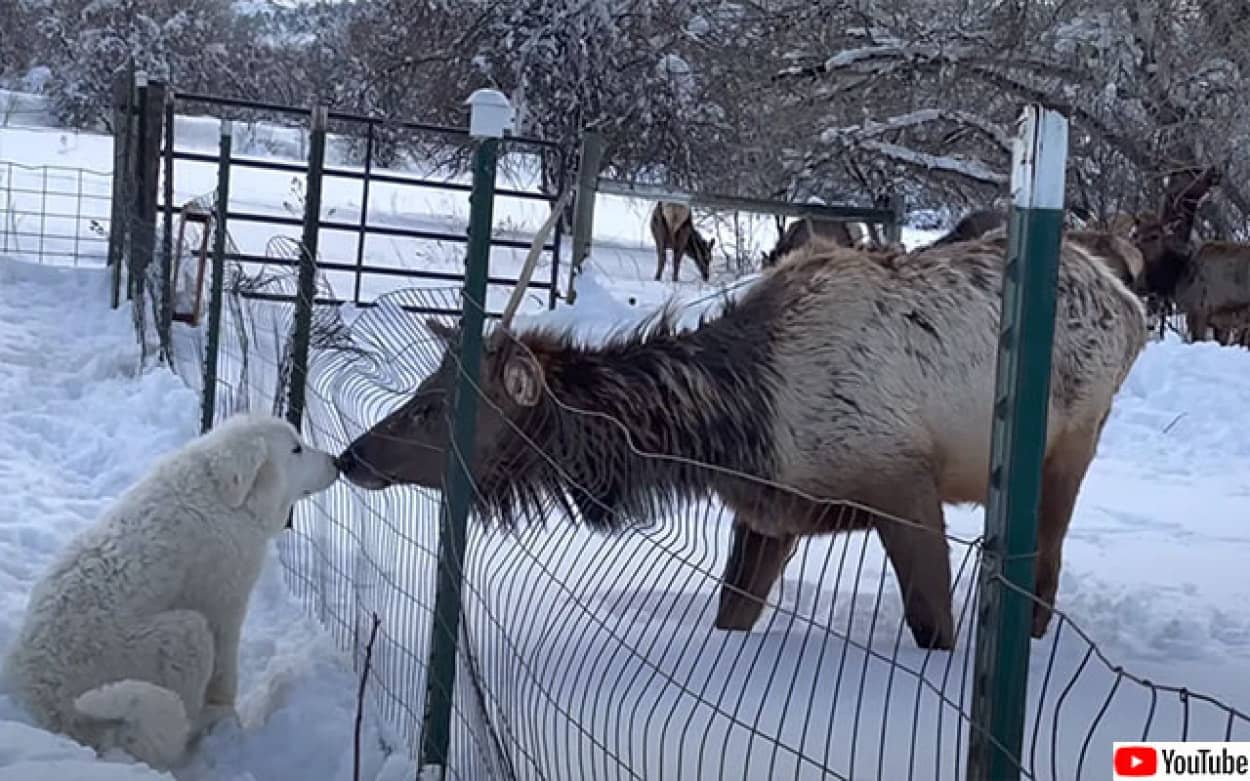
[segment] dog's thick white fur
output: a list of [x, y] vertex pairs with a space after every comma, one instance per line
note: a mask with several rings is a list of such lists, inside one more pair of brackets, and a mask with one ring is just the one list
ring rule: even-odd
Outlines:
[[142, 480], [125, 492], [95, 525], [76, 536], [32, 591], [22, 627], [5, 662], [5, 678], [43, 728], [64, 733], [103, 752], [117, 747], [160, 770], [178, 766], [190, 740], [222, 718], [235, 718], [238, 642], [251, 591], [261, 571], [268, 543], [283, 531], [293, 503], [332, 485], [339, 475], [331, 455], [308, 446], [289, 423], [276, 417], [238, 415], [158, 461]]

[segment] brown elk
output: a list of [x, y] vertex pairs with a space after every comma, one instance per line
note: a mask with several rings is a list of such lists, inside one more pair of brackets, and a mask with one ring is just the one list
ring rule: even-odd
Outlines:
[[1081, 230], [1066, 230], [1065, 235], [1071, 241], [1084, 247], [1107, 264], [1109, 269], [1131, 290], [1136, 290], [1144, 273], [1145, 263], [1142, 253], [1128, 238], [1115, 232], [1085, 229]]
[[[509, 527], [556, 502], [595, 530], [621, 529], [681, 502], [714, 494], [735, 516], [715, 627], [747, 631], [755, 624], [799, 537], [875, 528], [899, 583], [906, 621], [918, 646], [951, 650], [956, 642], [943, 503], [986, 502], [1006, 236], [995, 238], [920, 249], [896, 263], [879, 254], [815, 243], [788, 254], [712, 318], [684, 331], [666, 316], [590, 347], [567, 331], [538, 328], [519, 332], [506, 322], [487, 336], [482, 357], [477, 435], [470, 463], [479, 518]], [[1040, 511], [1033, 637], [1045, 635], [1058, 583], [1062, 545], [1078, 493], [1118, 390], [1146, 340], [1144, 313], [1140, 302], [1092, 251], [1093, 242], [1062, 243]], [[445, 345], [442, 363], [401, 405], [350, 443], [336, 461], [346, 479], [358, 486], [379, 491], [397, 483], [440, 488], [450, 439], [448, 405], [457, 374], [459, 330], [430, 320], [429, 327]], [[857, 503], [857, 511], [827, 500]]]
[[1209, 326], [1216, 340], [1225, 345], [1241, 341], [1241, 332], [1250, 322], [1246, 315], [1250, 313], [1250, 245], [1228, 241], [1206, 241], [1185, 262], [1174, 287], [1173, 298], [1178, 309], [1185, 315], [1189, 341], [1205, 341]]
[[788, 225], [781, 234], [776, 244], [764, 257], [761, 264], [763, 268], [770, 268], [776, 265], [779, 258], [818, 239], [848, 248], [857, 246], [865, 240], [865, 233], [858, 224], [831, 220], [820, 220], [804, 217]]
[[[1194, 267], [1191, 262], [1200, 248], [1193, 234], [1198, 208], [1222, 176], [1217, 169], [1209, 167], [1204, 169], [1191, 169], [1177, 172], [1172, 175], [1161, 205], [1156, 213], [1144, 212], [1136, 216], [1131, 236], [1143, 255], [1145, 268], [1137, 290], [1147, 298], [1149, 313], [1159, 316], [1161, 324], [1174, 303], [1179, 290]], [[1190, 331], [1190, 338], [1205, 339], [1205, 326], [1200, 334]]]
[[666, 259], [666, 250], [671, 248], [673, 256], [673, 282], [678, 281], [680, 263], [683, 256], [689, 256], [696, 264], [704, 282], [710, 280], [710, 268], [715, 238], [706, 239], [695, 229], [690, 208], [682, 203], [656, 202], [650, 221], [650, 228], [657, 250], [657, 267], [654, 279], [660, 281]]
[[949, 232], [933, 242], [931, 246], [938, 246], [977, 239], [989, 232], [1007, 225], [1007, 212], [1000, 210], [992, 209], [974, 210], [963, 217]]

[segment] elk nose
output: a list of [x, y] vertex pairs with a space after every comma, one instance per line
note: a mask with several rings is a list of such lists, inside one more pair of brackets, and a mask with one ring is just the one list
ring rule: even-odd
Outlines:
[[354, 449], [348, 448], [338, 455], [334, 460], [334, 465], [340, 473], [347, 473], [358, 463]]

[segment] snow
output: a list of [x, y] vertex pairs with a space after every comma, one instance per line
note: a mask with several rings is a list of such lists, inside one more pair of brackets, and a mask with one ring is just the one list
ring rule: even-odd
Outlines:
[[[715, 578], [726, 556], [728, 519], [711, 505], [692, 508], [688, 518], [640, 532], [601, 538], [558, 521], [511, 535], [472, 529], [464, 605], [492, 715], [523, 778], [718, 777], [749, 762], [746, 777], [813, 777], [816, 767], [775, 744], [775, 737], [843, 776], [863, 778], [956, 776], [966, 750], [971, 638], [969, 541], [982, 532], [979, 508], [947, 507], [960, 637], [954, 654], [917, 652], [902, 625], [896, 585], [876, 538], [861, 534], [805, 542], [787, 568], [774, 608], [748, 636], [711, 630]], [[1121, 391], [1080, 496], [1066, 545], [1057, 605], [1070, 619], [1033, 644], [1026, 756], [1035, 777], [1104, 778], [1111, 740], [1140, 737], [1149, 717], [1151, 738], [1223, 739], [1228, 713], [1200, 700], [1148, 689], [1127, 675], [1208, 695], [1250, 713], [1250, 585], [1239, 566], [1250, 557], [1250, 532], [1244, 522], [1250, 449], [1237, 421], [1250, 404], [1250, 350], [1181, 344], [1172, 336], [1147, 347]], [[437, 536], [430, 494], [398, 490], [369, 498], [341, 483], [304, 507], [279, 550], [311, 569], [310, 596], [292, 597], [275, 554], [255, 595], [243, 635], [242, 731], [210, 736], [178, 781], [350, 778], [355, 677], [332, 637], [372, 610], [390, 637], [376, 651], [363, 777], [387, 781], [416, 775], [399, 740], [410, 737], [424, 681], [408, 658], [425, 653]], [[89, 521], [158, 454], [195, 435], [197, 394], [164, 368], [139, 372], [127, 313], [107, 310], [104, 273], [91, 262], [75, 269], [36, 265], [27, 249], [23, 258], [0, 259], [0, 488], [8, 498], [0, 512], [0, 651], [10, 640], [31, 583], [69, 534]], [[597, 201], [594, 243], [576, 304], [547, 312], [542, 290], [525, 298], [517, 326], [558, 321], [591, 341], [644, 316], [675, 294], [686, 323], [745, 286], [719, 261], [710, 284], [697, 279], [688, 260], [680, 283], [651, 281], [655, 260], [646, 225], [650, 203], [605, 195]], [[68, 740], [33, 729], [18, 704], [0, 694], [0, 779], [161, 779], [124, 760], [101, 761]], [[311, 370], [309, 428], [329, 450], [379, 416], [397, 396], [353, 397], [324, 361]], [[0, 160], [108, 170], [110, 142], [95, 135], [9, 127], [0, 129]], [[370, 195], [369, 221], [461, 232], [467, 219], [467, 194], [381, 186]], [[238, 169], [232, 208], [283, 215], [291, 176]], [[258, 125], [236, 135], [241, 156], [301, 158], [301, 132]], [[369, 244], [369, 262], [454, 271], [462, 261], [458, 245], [424, 255], [406, 244]], [[497, 231], [524, 237], [545, 217], [541, 202], [501, 198], [496, 206]], [[332, 179], [324, 203], [339, 220], [359, 219], [359, 183]], [[212, 191], [213, 167], [187, 163], [174, 176], [179, 202]], [[216, 122], [181, 116], [178, 148], [214, 151]], [[280, 227], [232, 224], [232, 237], [244, 251], [260, 251]], [[387, 377], [412, 381], [429, 369], [429, 354], [396, 354]], [[770, 219], [744, 220], [744, 247], [758, 254], [776, 239]], [[344, 308], [358, 334], [383, 325], [389, 310]], [[525, 250], [493, 249], [492, 273], [513, 276]], [[468, 763], [476, 751], [460, 723], [453, 731], [453, 757]], [[325, 232], [323, 253], [354, 253], [354, 245]], [[362, 298], [384, 297], [397, 283], [369, 279]], [[454, 282], [420, 284], [453, 302]], [[903, 241], [913, 246], [942, 232], [908, 230]], [[487, 301], [497, 311], [510, 291], [499, 285]], [[329, 275], [339, 295], [351, 290], [351, 277]], [[1250, 723], [1233, 723], [1233, 739], [1250, 740]], [[377, 695], [379, 689], [403, 693], [404, 707]], [[330, 144], [333, 165], [349, 165], [340, 146]], [[303, 615], [310, 608], [329, 618], [325, 629]], [[509, 186], [530, 188], [524, 165]], [[329, 563], [308, 563], [313, 543]], [[178, 326], [183, 348], [197, 334]], [[735, 237], [721, 230], [717, 249]], [[967, 166], [967, 160], [919, 162]]]

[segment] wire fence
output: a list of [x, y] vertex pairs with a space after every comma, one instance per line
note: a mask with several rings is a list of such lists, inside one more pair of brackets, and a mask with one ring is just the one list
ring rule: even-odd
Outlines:
[[112, 176], [110, 172], [55, 165], [29, 165], [0, 159], [0, 253], [18, 255], [43, 263], [77, 265], [81, 264], [98, 265], [106, 259], [112, 200]]

